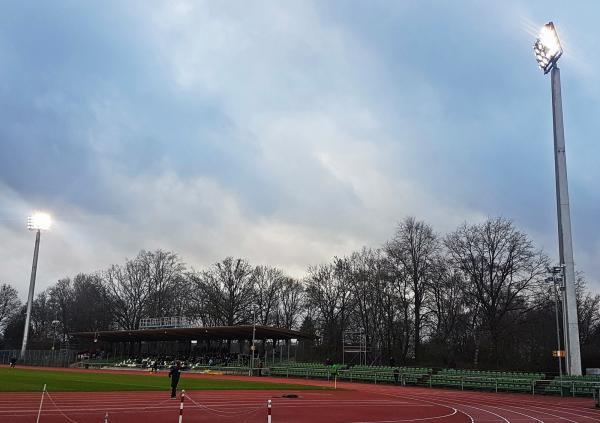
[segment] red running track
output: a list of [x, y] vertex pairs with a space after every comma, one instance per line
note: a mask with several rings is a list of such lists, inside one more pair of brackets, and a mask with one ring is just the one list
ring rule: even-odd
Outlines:
[[[451, 423], [539, 422], [600, 422], [600, 411], [596, 410], [592, 399], [550, 397], [519, 394], [488, 393], [380, 385], [338, 383], [338, 391], [298, 391], [299, 398], [282, 398], [283, 391], [190, 391], [185, 401], [183, 422], [254, 423], [267, 421], [267, 400], [272, 399], [273, 423], [398, 423], [403, 422], [428, 423], [447, 422]], [[110, 423], [134, 423], [177, 422], [180, 402], [168, 398], [169, 392], [49, 393], [44, 400], [40, 423], [103, 423], [106, 412]], [[23, 423], [36, 421], [41, 394], [31, 393], [0, 393], [0, 423]], [[273, 378], [260, 378], [260, 380], [332, 386], [327, 382]], [[204, 377], [247, 380], [255, 378], [187, 374], [183, 377]]]

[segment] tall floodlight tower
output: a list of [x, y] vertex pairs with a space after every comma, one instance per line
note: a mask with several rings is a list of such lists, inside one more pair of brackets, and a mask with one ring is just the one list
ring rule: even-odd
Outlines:
[[544, 74], [551, 73], [551, 81], [554, 145], [556, 192], [558, 227], [559, 255], [560, 265], [564, 268], [563, 313], [567, 372], [571, 375], [582, 375], [578, 322], [575, 287], [575, 276], [572, 241], [565, 145], [561, 93], [560, 72], [557, 63], [563, 52], [554, 23], [550, 22], [543, 26], [533, 47], [537, 61]]
[[20, 358], [24, 359], [27, 346], [32, 306], [35, 284], [39, 249], [40, 239], [40, 234], [42, 230], [48, 230], [51, 225], [51, 216], [45, 213], [35, 213], [28, 218], [28, 230], [37, 232], [36, 233], [34, 252], [29, 289], [25, 324], [22, 343]]

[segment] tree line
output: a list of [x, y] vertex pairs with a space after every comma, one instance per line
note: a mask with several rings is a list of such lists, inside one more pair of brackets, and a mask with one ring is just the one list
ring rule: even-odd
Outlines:
[[[31, 328], [32, 345], [44, 348], [55, 342], [66, 343], [71, 332], [116, 329], [137, 329], [142, 318], [153, 317], [184, 316], [203, 326], [251, 324], [271, 325], [300, 330], [314, 335], [314, 341], [304, 341], [300, 353], [305, 360], [341, 359], [346, 333], [361, 333], [367, 348], [367, 362], [386, 363], [392, 356], [397, 363], [464, 367], [555, 371], [557, 366], [551, 352], [556, 349], [555, 293], [552, 283], [547, 282], [550, 259], [511, 221], [504, 218], [491, 218], [476, 224], [464, 223], [449, 234], [439, 235], [425, 222], [409, 217], [399, 223], [392, 237], [379, 248], [365, 248], [343, 257], [333, 257], [330, 262], [310, 266], [304, 278], [292, 278], [276, 267], [249, 264], [245, 259], [229, 257], [200, 271], [188, 268], [174, 251], [141, 251], [136, 257], [98, 272], [64, 278], [36, 296], [33, 306]], [[600, 296], [588, 291], [583, 275], [578, 275], [576, 288], [583, 367], [600, 367], [600, 358], [595, 353], [600, 345]], [[3, 348], [17, 348], [21, 342], [25, 310], [14, 288], [4, 283], [0, 288], [0, 326]]]

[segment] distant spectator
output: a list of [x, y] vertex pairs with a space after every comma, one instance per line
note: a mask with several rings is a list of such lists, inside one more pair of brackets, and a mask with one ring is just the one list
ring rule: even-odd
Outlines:
[[328, 357], [325, 362], [326, 367], [327, 366], [331, 366], [332, 364], [332, 362], [330, 358]]

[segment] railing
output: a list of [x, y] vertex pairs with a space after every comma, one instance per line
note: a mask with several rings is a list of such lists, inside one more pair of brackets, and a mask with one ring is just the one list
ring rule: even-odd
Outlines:
[[164, 328], [178, 328], [191, 327], [192, 323], [187, 317], [183, 316], [174, 316], [172, 317], [148, 318], [143, 318], [140, 320], [139, 329]]
[[429, 387], [446, 387], [464, 390], [484, 390], [494, 392], [519, 392], [533, 394], [552, 394], [564, 396], [596, 396], [596, 392], [600, 389], [600, 381], [546, 379], [510, 377], [470, 376], [439, 374], [401, 371], [396, 374], [392, 371], [340, 370], [335, 371], [329, 368], [293, 367], [270, 367], [269, 372], [272, 376], [295, 377], [310, 379], [342, 380], [352, 382], [395, 384], [403, 386], [411, 385]]
[[70, 363], [74, 362], [76, 354], [73, 350], [57, 350], [27, 350], [23, 358], [20, 357], [20, 350], [0, 350], [0, 364], [9, 364], [11, 358], [16, 358], [18, 364], [37, 366], [58, 367], [68, 367]]

